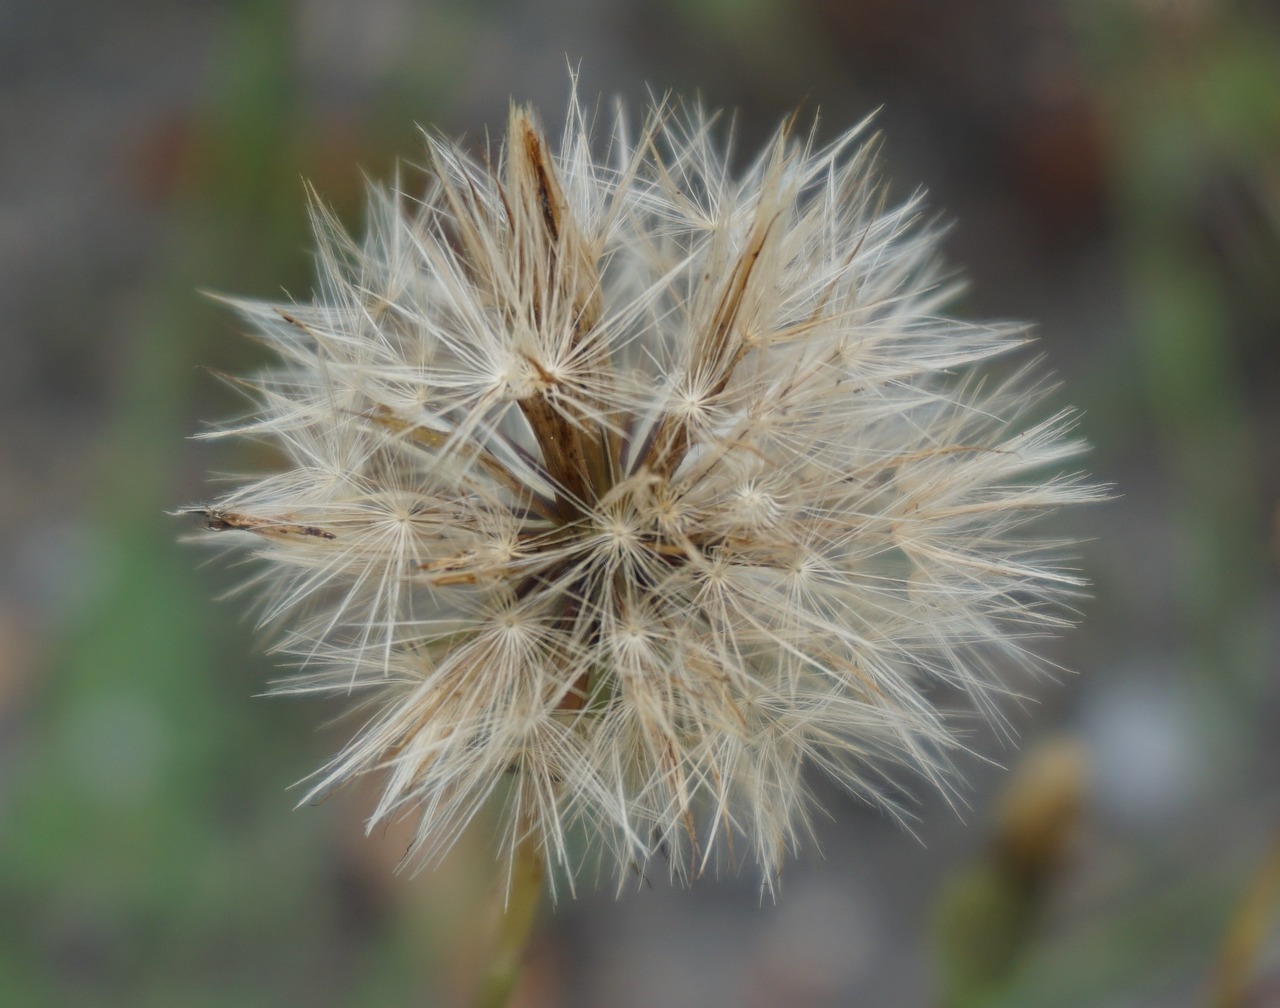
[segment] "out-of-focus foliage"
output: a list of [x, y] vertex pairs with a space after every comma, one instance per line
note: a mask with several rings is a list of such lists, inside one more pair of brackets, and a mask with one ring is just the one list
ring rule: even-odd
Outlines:
[[[700, 90], [711, 105], [739, 106], [744, 150], [794, 107], [820, 107], [831, 136], [878, 105], [899, 195], [924, 180], [955, 225], [954, 254], [972, 275], [973, 314], [1033, 316], [1097, 450], [1090, 465], [1122, 495], [1072, 530], [1100, 541], [1084, 558], [1097, 598], [1080, 602], [1086, 624], [1050, 652], [1079, 675], [1045, 687], [1010, 720], [1028, 733], [1067, 730], [1087, 751], [1079, 815], [1030, 891], [999, 856], [998, 775], [976, 766], [971, 811], [925, 806], [916, 830], [925, 842], [833, 795], [823, 863], [796, 865], [774, 909], [745, 887], [710, 880], [684, 895], [638, 880], [636, 895], [563, 905], [534, 947], [524, 1004], [957, 1004], [1027, 1008], [1086, 1004], [1262, 1006], [1277, 988], [1279, 933], [1265, 860], [1279, 821], [1276, 504], [1280, 489], [1280, 24], [1269, 6], [1220, 0], [982, 0], [978, 3], [672, 0], [574, 5], [249, 0], [219, 5], [22, 0], [0, 12], [2, 345], [6, 359], [1, 544], [8, 558], [0, 584], [0, 1005], [448, 1005], [474, 972], [474, 945], [494, 867], [465, 844], [440, 871], [414, 880], [393, 874], [408, 833], [360, 834], [372, 799], [356, 789], [292, 813], [289, 789], [342, 740], [350, 724], [312, 736], [317, 711], [255, 696], [275, 674], [236, 605], [214, 601], [236, 578], [176, 543], [182, 524], [164, 513], [201, 497], [206, 470], [262, 470], [272, 457], [183, 442], [203, 417], [234, 415], [242, 402], [207, 371], [251, 372], [259, 352], [199, 288], [269, 297], [309, 288], [303, 176], [352, 224], [359, 219], [362, 171], [388, 178], [396, 153], [420, 161], [414, 121], [481, 140], [509, 94], [562, 107], [568, 55], [589, 91]], [[947, 938], [999, 918], [1007, 932], [983, 970], [947, 969]], [[976, 735], [974, 750], [1008, 765], [1024, 757]]]

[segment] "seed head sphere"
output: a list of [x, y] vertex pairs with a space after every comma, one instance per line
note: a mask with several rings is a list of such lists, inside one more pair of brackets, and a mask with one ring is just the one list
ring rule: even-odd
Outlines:
[[997, 714], [1009, 669], [1038, 666], [1027, 642], [1066, 623], [1063, 601], [1082, 584], [1061, 562], [1061, 546], [1027, 533], [1028, 520], [1097, 492], [1063, 463], [1080, 450], [1067, 413], [1036, 412], [1044, 389], [1033, 367], [1004, 361], [1027, 342], [1022, 327], [957, 321], [943, 313], [954, 292], [918, 198], [889, 203], [860, 126], [826, 147], [786, 125], [745, 169], [734, 169], [715, 115], [664, 102], [634, 132], [620, 113], [603, 143], [576, 97], [557, 148], [529, 109], [513, 108], [504, 137], [479, 158], [432, 136], [424, 191], [373, 190], [365, 238], [355, 241], [316, 203], [318, 284], [310, 303], [232, 302], [279, 360], [249, 383], [255, 414], [218, 432], [272, 442], [288, 465], [198, 509], [213, 539], [252, 552], [265, 615], [300, 668], [281, 691], [353, 696], [366, 712], [349, 745], [316, 776], [316, 791], [376, 770], [384, 783], [370, 822], [416, 817], [415, 862], [438, 859], [485, 806], [494, 805], [500, 851], [532, 842], [569, 879], [589, 860], [628, 878], [657, 858], [682, 880], [726, 859], [755, 861], [768, 884], [809, 829], [812, 767], [855, 795], [894, 807], [904, 775], [949, 788], [960, 710]]

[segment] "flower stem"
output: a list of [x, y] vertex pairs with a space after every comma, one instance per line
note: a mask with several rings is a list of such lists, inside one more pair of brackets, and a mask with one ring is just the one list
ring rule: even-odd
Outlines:
[[512, 859], [510, 877], [505, 887], [499, 889], [495, 910], [497, 915], [487, 964], [482, 975], [475, 1004], [476, 1008], [505, 1008], [521, 972], [522, 963], [542, 894], [544, 871], [544, 860], [535, 834], [527, 834], [518, 843]]

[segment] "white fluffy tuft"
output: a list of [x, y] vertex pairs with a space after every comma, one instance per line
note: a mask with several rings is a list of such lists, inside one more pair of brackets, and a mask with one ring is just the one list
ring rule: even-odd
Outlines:
[[953, 291], [938, 264], [938, 232], [921, 223], [918, 199], [887, 207], [859, 127], [825, 149], [784, 129], [744, 173], [732, 173], [705, 112], [660, 106], [631, 140], [621, 117], [601, 158], [576, 98], [558, 152], [552, 152], [531, 111], [513, 109], [504, 144], [482, 162], [431, 136], [429, 182], [421, 197], [374, 191], [365, 240], [354, 242], [317, 205], [319, 288], [311, 304], [234, 303], [281, 360], [253, 383], [257, 414], [223, 433], [272, 440], [291, 465], [200, 509], [209, 528], [255, 550], [268, 618], [288, 628], [283, 647], [302, 661], [286, 692], [365, 692], [374, 713], [318, 778], [317, 791], [373, 770], [386, 782], [371, 823], [410, 812], [419, 816], [417, 859], [438, 858], [487, 800], [506, 794], [504, 847], [510, 852], [529, 831], [571, 878], [585, 857], [565, 840], [577, 824], [622, 881], [661, 853], [680, 879], [744, 851], [770, 882], [806, 829], [811, 806], [801, 771], [812, 764], [861, 797], [893, 805], [891, 778], [902, 767], [948, 789], [957, 728], [938, 695], [996, 716], [1002, 669], [1035, 665], [1025, 641], [1064, 625], [1060, 602], [1082, 583], [1058, 563], [1059, 547], [1024, 532], [1029, 518], [1098, 495], [1082, 478], [1056, 474], [1078, 449], [1067, 413], [1034, 424], [1023, 419], [1042, 394], [1027, 372], [990, 366], [1027, 341], [1021, 327], [965, 324], [939, 314]]

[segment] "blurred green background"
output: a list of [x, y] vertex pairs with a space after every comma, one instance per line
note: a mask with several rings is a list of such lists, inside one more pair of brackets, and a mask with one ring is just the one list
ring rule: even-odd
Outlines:
[[964, 314], [1031, 319], [1095, 450], [1088, 465], [1119, 492], [1116, 501], [1064, 518], [1095, 586], [1078, 629], [1047, 649], [1066, 672], [1012, 715], [1024, 738], [1017, 749], [975, 732], [968, 809], [921, 794], [914, 834], [834, 793], [816, 851], [793, 864], [777, 905], [761, 902], [752, 879], [707, 880], [685, 893], [654, 880], [615, 900], [609, 887], [557, 907], [534, 944], [520, 1005], [1261, 1006], [1280, 1004], [1280, 546], [1280, 14], [1274, 5], [1216, 0], [613, 0], [558, 2], [12, 0], [0, 6], [0, 502], [0, 1005], [453, 1005], [466, 989], [496, 866], [481, 836], [433, 873], [395, 874], [408, 835], [397, 828], [363, 836], [372, 790], [358, 786], [296, 811], [292, 787], [346, 739], [335, 706], [256, 697], [276, 674], [239, 600], [217, 600], [237, 578], [176, 541], [187, 526], [164, 512], [209, 496], [206, 474], [270, 466], [268, 455], [185, 439], [244, 406], [204, 368], [245, 373], [259, 351], [200, 290], [306, 297], [310, 281], [303, 178], [357, 228], [364, 181], [421, 158], [416, 122], [481, 143], [512, 97], [535, 102], [556, 130], [573, 64], [583, 93], [642, 102], [650, 87], [736, 109], [742, 147], [752, 146], [792, 109], [819, 114], [828, 139], [876, 107], [897, 196], [924, 184], [952, 227], [948, 252], [972, 280]]

